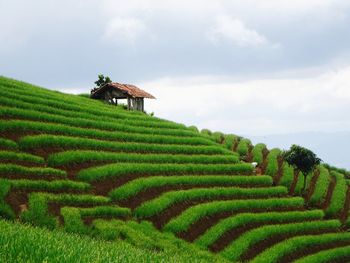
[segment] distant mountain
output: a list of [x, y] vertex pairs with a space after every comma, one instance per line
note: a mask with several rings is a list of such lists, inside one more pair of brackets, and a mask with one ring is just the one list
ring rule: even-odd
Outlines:
[[280, 148], [287, 149], [293, 144], [297, 144], [305, 147], [310, 149], [316, 153], [323, 161], [332, 165], [350, 170], [350, 131], [348, 132], [336, 132], [332, 133], [320, 132], [311, 132], [288, 134], [281, 134], [261, 136], [251, 136], [247, 135], [246, 137], [251, 139], [254, 144], [261, 142], [265, 143], [269, 148], [277, 147]]

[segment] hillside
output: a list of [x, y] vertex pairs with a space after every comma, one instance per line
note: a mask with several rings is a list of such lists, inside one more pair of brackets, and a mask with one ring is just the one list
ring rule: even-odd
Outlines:
[[[248, 139], [206, 130], [199, 131], [195, 128], [150, 116], [139, 112], [132, 112], [81, 96], [70, 95], [47, 90], [25, 83], [0, 77], [0, 112], [1, 116], [0, 161], [0, 216], [9, 221], [0, 221], [0, 242], [2, 246], [16, 247], [0, 257], [22, 262], [26, 258], [21, 253], [16, 257], [21, 247], [33, 263], [52, 257], [68, 249], [73, 257], [60, 260], [74, 262], [79, 253], [87, 254], [81, 261], [105, 262], [110, 260], [130, 262], [140, 261], [209, 262], [240, 261], [267, 262], [350, 262], [350, 221], [349, 217], [350, 197], [349, 182], [344, 171], [328, 166], [319, 166], [316, 172], [308, 177], [306, 194], [302, 196], [302, 177], [282, 160], [279, 149], [269, 149], [263, 144], [252, 145]], [[15, 220], [45, 229], [17, 225], [9, 220]], [[29, 253], [27, 244], [36, 244], [37, 248]], [[71, 247], [65, 247], [73, 239], [80, 240]], [[95, 248], [91, 244], [99, 248], [95, 254], [87, 252]], [[259, 164], [256, 170], [251, 164], [252, 160]], [[41, 236], [48, 237], [38, 242], [34, 241]], [[13, 232], [22, 236], [17, 240]]]

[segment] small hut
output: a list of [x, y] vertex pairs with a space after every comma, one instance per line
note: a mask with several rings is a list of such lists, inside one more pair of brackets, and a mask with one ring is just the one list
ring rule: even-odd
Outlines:
[[94, 99], [99, 99], [104, 100], [108, 103], [114, 104], [118, 105], [118, 99], [127, 99], [127, 106], [129, 110], [133, 110], [144, 111], [144, 98], [155, 99], [155, 97], [147, 92], [142, 90], [135, 86], [130, 84], [124, 84], [113, 82], [112, 83], [108, 83], [98, 88], [92, 89], [90, 97]]

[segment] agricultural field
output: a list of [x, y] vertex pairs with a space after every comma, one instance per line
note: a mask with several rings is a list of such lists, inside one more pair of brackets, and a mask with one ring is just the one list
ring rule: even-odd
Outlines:
[[269, 149], [263, 144], [252, 145], [249, 139], [234, 135], [202, 130], [158, 118], [139, 112], [130, 111], [81, 96], [70, 95], [52, 91], [0, 76], [0, 245], [7, 248], [0, 251], [0, 262], [215, 262], [350, 262], [350, 189], [346, 171], [321, 164], [314, 173], [307, 175], [306, 189], [303, 193], [303, 177], [283, 160], [280, 149]]

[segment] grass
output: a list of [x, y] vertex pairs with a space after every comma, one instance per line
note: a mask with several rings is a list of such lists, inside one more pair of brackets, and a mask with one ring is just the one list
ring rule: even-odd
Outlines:
[[238, 261], [245, 252], [250, 248], [262, 241], [273, 236], [294, 235], [304, 235], [309, 233], [313, 233], [319, 231], [337, 231], [341, 225], [338, 220], [330, 220], [328, 221], [318, 221], [295, 223], [289, 224], [273, 225], [269, 225], [260, 227], [246, 232], [235, 240], [222, 251], [221, 255], [233, 261]]
[[292, 209], [299, 208], [303, 207], [304, 203], [303, 199], [299, 197], [292, 198], [278, 198], [264, 199], [242, 200], [220, 201], [216, 201], [208, 203], [196, 205], [191, 207], [186, 210], [181, 214], [173, 219], [164, 226], [164, 230], [169, 231], [175, 233], [183, 232], [188, 230], [190, 226], [199, 220], [204, 217], [212, 216], [219, 213], [228, 212], [232, 212], [258, 210], [263, 210], [267, 211], [275, 209], [287, 208]]
[[314, 191], [308, 203], [314, 206], [322, 206], [325, 200], [327, 193], [328, 188], [330, 181], [330, 176], [328, 170], [324, 167], [319, 165], [319, 169], [320, 173], [316, 183]]
[[252, 173], [252, 165], [243, 163], [228, 165], [214, 165], [192, 164], [155, 164], [133, 163], [118, 163], [116, 164], [110, 164], [102, 166], [89, 168], [84, 170], [82, 170], [78, 173], [77, 178], [81, 180], [90, 182], [94, 181], [103, 180], [110, 178], [115, 178], [123, 176], [130, 174], [137, 175], [164, 175], [197, 174], [241, 174]]
[[228, 150], [217, 146], [202, 146], [180, 145], [159, 144], [123, 142], [117, 142], [75, 137], [66, 136], [44, 135], [39, 135], [35, 136], [25, 136], [18, 142], [22, 150], [33, 150], [39, 148], [52, 148], [76, 149], [103, 150], [121, 152], [146, 153], [160, 153], [183, 154], [202, 154], [206, 155], [229, 154]]
[[0, 138], [0, 149], [16, 151], [18, 150], [18, 146], [16, 142], [13, 141], [8, 139]]
[[23, 190], [47, 191], [86, 191], [90, 189], [90, 184], [82, 182], [78, 182], [69, 180], [56, 180], [52, 181], [38, 180], [21, 179], [19, 180], [7, 180], [10, 182], [11, 186], [12, 189]]
[[319, 246], [323, 246], [328, 244], [330, 245], [335, 242], [350, 242], [350, 233], [330, 233], [330, 234], [298, 236], [293, 238], [287, 239], [273, 246], [261, 253], [256, 257], [252, 261], [252, 263], [275, 262], [279, 262], [284, 256], [289, 255], [296, 253], [301, 250], [305, 250], [305, 249]]
[[321, 251], [312, 255], [307, 256], [296, 261], [294, 262], [297, 263], [318, 263], [335, 262], [333, 261], [341, 262], [345, 262], [349, 260], [350, 258], [350, 246], [343, 246], [345, 247], [340, 247], [327, 250]]
[[293, 182], [294, 178], [294, 171], [293, 167], [288, 164], [289, 163], [284, 162], [282, 168], [282, 174], [283, 174], [280, 180], [279, 184], [285, 186], [286, 186], [289, 190]]
[[325, 210], [326, 215], [330, 217], [333, 217], [339, 215], [344, 206], [346, 198], [347, 185], [345, 179], [343, 175], [337, 172], [333, 171], [330, 172], [331, 176], [334, 176], [336, 184], [332, 195], [329, 207]]
[[231, 151], [233, 150], [234, 143], [235, 144], [238, 140], [238, 136], [231, 134], [227, 135], [225, 135], [224, 138], [224, 143], [225, 147]]
[[113, 242], [109, 242], [93, 239], [89, 237], [64, 233], [61, 231], [50, 231], [43, 229], [17, 223], [12, 223], [2, 220], [0, 224], [0, 245], [3, 249], [0, 250], [0, 262], [25, 262], [29, 263], [44, 262], [60, 263], [62, 262], [69, 263], [82, 262], [82, 263], [125, 262], [204, 262], [204, 260], [197, 259], [197, 253], [185, 254], [180, 251], [175, 252], [156, 252], [137, 248], [123, 241]]
[[6, 203], [5, 198], [9, 192], [11, 188], [11, 185], [9, 181], [4, 179], [0, 179], [0, 217], [2, 217], [8, 219], [13, 219], [15, 218], [15, 214], [9, 205]]
[[16, 152], [10, 151], [0, 151], [0, 161], [2, 162], [15, 161], [24, 162], [28, 162], [38, 164], [43, 164], [45, 163], [44, 158], [33, 155], [25, 153]]
[[22, 120], [12, 120], [8, 121], [0, 121], [0, 132], [20, 132], [22, 133], [35, 131], [39, 133], [62, 135], [92, 138], [108, 141], [134, 142], [166, 144], [185, 145], [215, 145], [212, 141], [199, 137], [180, 137], [160, 135], [152, 135], [114, 131], [105, 131], [89, 128], [89, 129], [77, 127], [73, 127], [69, 125], [49, 123], [50, 122], [38, 122]]
[[270, 151], [267, 157], [267, 164], [266, 171], [265, 173], [273, 177], [277, 174], [278, 168], [278, 158], [280, 155], [282, 150], [275, 148], [271, 150]]
[[210, 228], [201, 236], [194, 242], [202, 247], [206, 248], [214, 243], [222, 236], [227, 232], [231, 230], [240, 228], [250, 224], [277, 224], [285, 222], [296, 222], [316, 220], [320, 220], [323, 218], [324, 214], [322, 210], [314, 210], [310, 211], [303, 211], [281, 212], [254, 213], [243, 213], [230, 217], [226, 218], [222, 220], [218, 223]]
[[83, 151], [77, 150], [75, 151], [66, 151], [57, 153], [50, 155], [47, 161], [48, 165], [53, 167], [64, 166], [76, 165], [85, 163], [90, 162], [122, 162], [145, 163], [175, 163], [182, 164], [189, 163], [196, 164], [194, 163], [205, 164], [229, 164], [236, 163], [239, 161], [237, 157], [233, 155], [188, 155], [180, 154], [176, 155], [172, 154], [144, 154], [122, 153], [118, 153], [98, 151]]
[[248, 139], [244, 138], [240, 140], [237, 147], [236, 151], [242, 156], [244, 156], [248, 154], [249, 150], [249, 146], [251, 145], [251, 141]]
[[248, 186], [252, 187], [261, 186], [272, 186], [272, 181], [271, 177], [267, 176], [219, 176], [215, 175], [189, 176], [183, 176], [156, 176], [145, 178], [140, 178], [129, 182], [115, 189], [109, 194], [112, 200], [125, 200], [140, 193], [140, 192], [145, 191], [151, 188], [157, 188], [165, 186], [176, 186], [180, 187], [186, 185], [193, 185], [193, 186], [205, 184], [215, 186], [225, 185], [226, 186]]
[[287, 189], [283, 187], [252, 188], [222, 187], [214, 187], [212, 188], [204, 188], [185, 190], [172, 191], [165, 193], [158, 197], [150, 201], [144, 203], [140, 206], [135, 209], [134, 212], [135, 215], [140, 218], [147, 218], [162, 213], [166, 209], [175, 203], [197, 201], [211, 201], [220, 198], [242, 199], [251, 198], [264, 198], [279, 197], [287, 195]]
[[258, 164], [262, 164], [263, 162], [263, 150], [266, 149], [266, 145], [262, 143], [258, 143], [260, 144], [257, 144], [253, 147], [252, 152], [253, 158], [253, 162], [257, 162]]
[[28, 177], [39, 178], [47, 176], [53, 176], [59, 178], [64, 178], [68, 175], [65, 171], [52, 168], [33, 167], [29, 167], [13, 164], [0, 164], [0, 175], [6, 176], [17, 175], [22, 175]]

